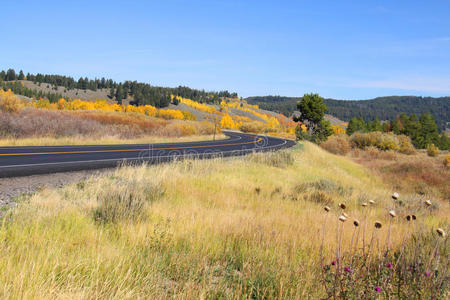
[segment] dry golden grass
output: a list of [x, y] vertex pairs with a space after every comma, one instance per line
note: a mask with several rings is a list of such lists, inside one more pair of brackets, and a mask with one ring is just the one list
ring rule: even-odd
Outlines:
[[[312, 144], [307, 143], [281, 154], [256, 154], [249, 157], [195, 161], [185, 161], [156, 166], [124, 167], [109, 176], [93, 178], [58, 190], [46, 189], [30, 197], [25, 197], [14, 210], [5, 215], [0, 230], [0, 284], [0, 298], [67, 298], [73, 299], [100, 298], [177, 298], [184, 299], [217, 298], [239, 299], [254, 298], [324, 298], [324, 291], [320, 282], [320, 235], [325, 219], [321, 197], [311, 199], [308, 195], [314, 192], [321, 192], [331, 199], [328, 204], [331, 208], [325, 228], [325, 261], [329, 263], [334, 255], [336, 243], [335, 237], [338, 212], [337, 203], [344, 202], [350, 219], [381, 221], [387, 225], [389, 218], [387, 212], [392, 206], [391, 191], [375, 176], [362, 166], [346, 158], [330, 154]], [[427, 211], [419, 207], [413, 208], [422, 226], [438, 226], [448, 228], [448, 202], [440, 202], [440, 208]], [[409, 227], [400, 215], [392, 222], [391, 247], [399, 247]], [[343, 245], [350, 244], [352, 223], [347, 221], [344, 225]], [[115, 195], [120, 195], [120, 205], [109, 211], [105, 204]], [[376, 238], [383, 242], [388, 231], [380, 230]], [[374, 199], [377, 204], [364, 208], [360, 204]], [[150, 195], [141, 191], [152, 186]], [[136, 207], [142, 210], [137, 215]]]
[[[160, 143], [173, 143], [213, 140], [214, 135], [194, 135], [196, 136], [172, 137], [166, 137], [152, 136], [128, 139], [124, 139], [119, 137], [103, 137], [96, 139], [88, 137], [67, 137], [55, 138], [51, 137], [35, 138], [10, 139], [6, 138], [0, 139], [0, 146], [50, 146], [73, 145], [104, 145], [127, 144], [137, 144]], [[222, 134], [216, 134], [215, 139], [217, 140], [229, 138]]]

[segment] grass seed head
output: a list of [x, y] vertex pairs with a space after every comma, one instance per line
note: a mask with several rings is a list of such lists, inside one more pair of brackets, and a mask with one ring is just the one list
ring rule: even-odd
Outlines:
[[426, 200], [425, 203], [425, 205], [429, 207], [430, 205], [431, 207], [432, 203], [430, 200]]
[[397, 217], [396, 216], [396, 214], [394, 210], [390, 210], [389, 213], [389, 215], [393, 218]]
[[400, 197], [399, 193], [395, 192], [392, 194], [392, 198], [395, 200], [399, 199], [399, 195]]
[[365, 202], [361, 204], [363, 207], [366, 207], [368, 204]]
[[441, 228], [437, 228], [436, 231], [437, 232], [439, 236], [445, 238], [446, 234], [446, 232]]
[[342, 215], [347, 218], [349, 217], [348, 214], [347, 215], [344, 211], [342, 214]]
[[382, 223], [380, 221], [376, 221], [374, 224], [375, 228], [380, 229], [382, 227]]
[[369, 204], [371, 205], [375, 204], [375, 201], [373, 200], [369, 200]]
[[328, 212], [331, 210], [329, 206], [325, 206], [324, 209], [327, 213]]
[[340, 220], [338, 221], [344, 222], [348, 219], [343, 215], [341, 215], [338, 219]]

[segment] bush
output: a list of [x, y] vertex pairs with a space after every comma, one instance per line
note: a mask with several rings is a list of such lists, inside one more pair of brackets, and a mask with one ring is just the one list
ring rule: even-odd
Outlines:
[[252, 122], [245, 122], [240, 126], [240, 130], [243, 132], [250, 133], [260, 133], [264, 131], [264, 125], [262, 122], [254, 121]]
[[427, 146], [427, 152], [428, 156], [432, 157], [436, 157], [439, 153], [439, 149], [433, 144], [431, 144]]
[[355, 132], [350, 138], [350, 142], [352, 146], [357, 148], [364, 149], [371, 146], [375, 147], [381, 150], [396, 150], [396, 151], [400, 149], [400, 143], [398, 139], [394, 134], [390, 133], [373, 132], [365, 133]]
[[400, 147], [399, 151], [400, 153], [409, 155], [414, 154], [416, 153], [415, 149], [411, 141], [411, 138], [407, 136], [403, 135], [398, 135], [397, 138], [399, 142], [399, 147]]
[[449, 167], [450, 167], [450, 155], [446, 155], [444, 161], [444, 166]]
[[288, 166], [293, 165], [294, 161], [294, 158], [292, 152], [288, 151], [279, 151], [275, 152], [259, 153], [252, 154], [254, 155], [249, 156], [249, 159], [254, 162], [264, 164], [275, 167], [284, 168]]
[[96, 222], [104, 224], [109, 223], [116, 223], [122, 220], [137, 220], [145, 215], [145, 205], [148, 203], [156, 200], [163, 194], [161, 188], [157, 185], [146, 182], [139, 181], [133, 181], [129, 182], [123, 182], [113, 187], [104, 190], [104, 192], [97, 196], [98, 206], [93, 211], [93, 217]]
[[334, 154], [343, 155], [344, 155], [351, 151], [351, 147], [348, 139], [347, 136], [341, 135], [337, 135], [339, 136], [331, 136], [327, 141], [320, 143], [320, 147]]
[[2, 111], [10, 113], [16, 113], [22, 110], [24, 106], [21, 100], [11, 92], [11, 90], [6, 91], [6, 92], [1, 89], [0, 90], [0, 111]]

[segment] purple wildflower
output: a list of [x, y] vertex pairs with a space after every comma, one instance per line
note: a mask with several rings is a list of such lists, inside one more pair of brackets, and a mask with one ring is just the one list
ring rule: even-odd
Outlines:
[[331, 265], [335, 266], [337, 262], [335, 261], [333, 261], [332, 260]]
[[381, 288], [377, 286], [375, 289], [376, 292], [379, 293], [381, 292]]
[[390, 263], [389, 262], [386, 266], [387, 268], [392, 269], [393, 267], [394, 266]]
[[351, 273], [352, 271], [353, 270], [349, 267], [345, 267], [344, 270], [346, 272]]
[[430, 272], [426, 272], [423, 274], [427, 277], [430, 277]]

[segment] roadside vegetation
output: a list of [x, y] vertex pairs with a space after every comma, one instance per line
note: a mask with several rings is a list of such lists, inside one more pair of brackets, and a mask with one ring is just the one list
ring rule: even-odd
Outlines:
[[[222, 100], [220, 107], [200, 103], [184, 98], [172, 96], [172, 102], [181, 103], [206, 114], [203, 121], [196, 121], [196, 116], [190, 111], [168, 108], [160, 109], [150, 105], [121, 105], [104, 100], [86, 101], [78, 99], [67, 99], [61, 98], [54, 103], [44, 98], [27, 100], [20, 98], [10, 90], [0, 90], [0, 145], [6, 146], [21, 145], [46, 145], [130, 143], [139, 142], [176, 141], [182, 136], [184, 141], [208, 139], [216, 132], [219, 138], [224, 138], [220, 133], [221, 128], [228, 129], [239, 129], [245, 132], [274, 134], [287, 136], [293, 138], [296, 123], [278, 114], [271, 115], [260, 112], [256, 106], [251, 106], [236, 99]], [[249, 114], [260, 121], [238, 114], [232, 114], [231, 110]]]
[[[274, 153], [260, 153], [245, 157], [196, 161], [186, 160], [163, 165], [119, 168], [113, 174], [93, 178], [59, 189], [43, 189], [34, 195], [21, 197], [17, 207], [5, 213], [1, 223], [0, 294], [1, 298], [39, 298], [51, 296], [58, 298], [226, 298], [326, 298], [334, 295], [338, 298], [408, 298], [419, 290], [421, 297], [444, 296], [448, 288], [448, 247], [436, 228], [449, 232], [448, 202], [432, 194], [401, 193], [396, 201], [391, 198], [393, 190], [371, 171], [347, 158], [331, 154], [307, 142], [293, 149]], [[417, 219], [413, 224], [406, 219], [412, 214]], [[396, 218], [389, 216], [389, 210], [395, 210]], [[382, 222], [382, 228], [375, 228], [375, 222]], [[342, 223], [338, 218], [343, 216], [347, 219]], [[360, 227], [352, 225], [357, 219]]]

